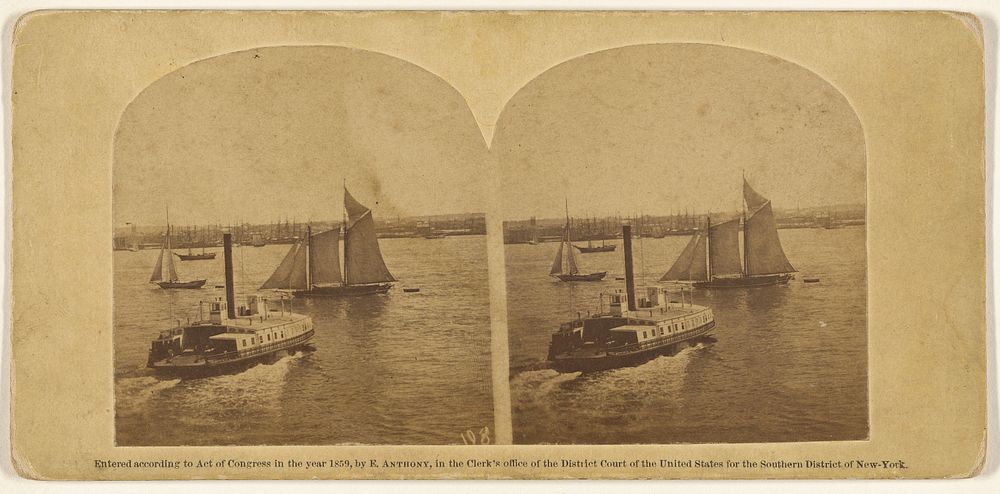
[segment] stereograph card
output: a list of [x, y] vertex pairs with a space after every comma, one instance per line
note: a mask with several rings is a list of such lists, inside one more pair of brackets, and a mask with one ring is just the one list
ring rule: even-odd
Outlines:
[[40, 479], [757, 478], [939, 478], [975, 476], [984, 462], [986, 415], [984, 87], [983, 36], [978, 18], [953, 12], [376, 12], [40, 11], [22, 16], [14, 30], [12, 90], [12, 439], [14, 464], [21, 476]]

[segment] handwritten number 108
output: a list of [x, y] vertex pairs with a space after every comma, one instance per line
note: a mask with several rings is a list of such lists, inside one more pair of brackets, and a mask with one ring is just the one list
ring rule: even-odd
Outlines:
[[472, 429], [468, 429], [461, 434], [462, 439], [464, 444], [469, 445], [482, 445], [491, 444], [491, 440], [489, 428], [484, 426], [479, 432], [478, 436]]

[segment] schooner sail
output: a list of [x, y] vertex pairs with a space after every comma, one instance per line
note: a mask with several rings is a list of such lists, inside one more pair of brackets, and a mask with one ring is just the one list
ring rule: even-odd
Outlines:
[[305, 239], [293, 245], [269, 279], [262, 285], [260, 289], [286, 290], [297, 296], [331, 297], [383, 293], [388, 291], [396, 280], [386, 266], [379, 247], [371, 210], [357, 200], [344, 188], [344, 206], [346, 213], [344, 236], [344, 267], [342, 273], [340, 261], [340, 228], [313, 235], [308, 227]]
[[581, 274], [576, 258], [573, 245], [570, 239], [571, 227], [568, 212], [568, 203], [566, 221], [559, 247], [549, 275], [555, 277], [562, 281], [600, 281], [606, 276], [607, 272], [598, 272], [586, 274]]
[[206, 279], [186, 281], [181, 281], [176, 269], [173, 258], [170, 240], [170, 227], [168, 223], [166, 236], [149, 282], [157, 285], [165, 289], [191, 289], [200, 288], [206, 283]]
[[708, 221], [707, 232], [697, 231], [675, 262], [659, 281], [692, 281], [696, 287], [709, 288], [760, 286], [787, 283], [796, 271], [787, 259], [780, 242], [770, 200], [755, 191], [744, 178], [743, 185], [744, 200], [750, 214], [742, 218], [743, 246], [741, 259], [740, 250], [741, 217], [713, 225]]

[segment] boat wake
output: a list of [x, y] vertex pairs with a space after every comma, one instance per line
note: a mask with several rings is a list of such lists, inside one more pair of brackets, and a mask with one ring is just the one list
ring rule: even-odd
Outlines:
[[259, 362], [242, 371], [198, 379], [209, 383], [209, 386], [220, 385], [232, 386], [247, 385], [261, 386], [271, 383], [283, 383], [287, 375], [296, 364], [312, 352], [304, 351], [298, 351], [293, 355], [284, 354], [273, 362]]
[[[711, 346], [711, 341], [700, 341], [671, 355], [662, 355], [637, 366], [625, 367], [590, 373], [562, 373], [550, 368], [546, 361], [534, 365], [538, 369], [531, 369], [532, 365], [527, 365], [511, 371], [511, 389], [512, 401], [515, 406], [522, 405], [526, 407], [542, 406], [553, 403], [551, 396], [567, 389], [578, 389], [585, 394], [594, 393], [598, 390], [610, 387], [626, 393], [633, 389], [643, 388], [652, 374], [659, 386], [663, 387], [663, 377], [678, 377], [683, 376], [690, 361], [696, 357], [696, 353]], [[678, 380], [670, 379], [665, 382]]]
[[551, 369], [538, 370], [521, 372], [511, 378], [511, 398], [515, 407], [522, 406], [532, 408], [540, 406], [547, 407], [554, 404], [546, 398], [557, 392], [560, 387], [575, 380], [583, 374], [578, 372], [570, 373], [561, 373]]
[[511, 379], [525, 372], [545, 370], [552, 368], [551, 363], [547, 361], [537, 361], [518, 365], [510, 367], [510, 373]]
[[115, 380], [115, 392], [117, 401], [127, 403], [132, 407], [139, 406], [147, 402], [159, 393], [177, 386], [182, 381], [178, 378], [170, 379], [162, 379], [152, 376], [141, 376], [137, 377], [123, 377]]

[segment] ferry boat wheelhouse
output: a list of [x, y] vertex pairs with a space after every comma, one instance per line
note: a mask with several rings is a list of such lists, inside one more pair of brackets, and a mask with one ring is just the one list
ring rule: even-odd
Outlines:
[[[664, 353], [670, 353], [698, 338], [708, 336], [715, 328], [714, 314], [710, 308], [693, 304], [685, 300], [684, 287], [679, 293], [680, 299], [672, 302], [670, 289], [662, 287], [647, 287], [642, 298], [636, 298], [632, 268], [630, 227], [626, 225], [623, 230], [626, 272], [626, 290], [601, 295], [601, 306], [597, 314], [578, 318], [563, 324], [551, 337], [548, 358], [554, 369], [563, 372], [594, 371], [639, 364]], [[607, 313], [603, 307], [605, 297], [609, 301]]]
[[274, 307], [270, 306], [267, 298], [251, 295], [247, 297], [245, 305], [236, 308], [232, 271], [231, 238], [229, 234], [224, 234], [224, 251], [226, 274], [226, 300], [216, 300], [208, 303], [208, 318], [204, 317], [204, 303], [199, 304], [199, 320], [160, 332], [159, 336], [152, 341], [146, 366], [159, 370], [182, 374], [202, 374], [226, 370], [283, 352], [293, 352], [311, 339], [314, 334], [312, 319], [308, 316], [285, 311], [283, 299]]

